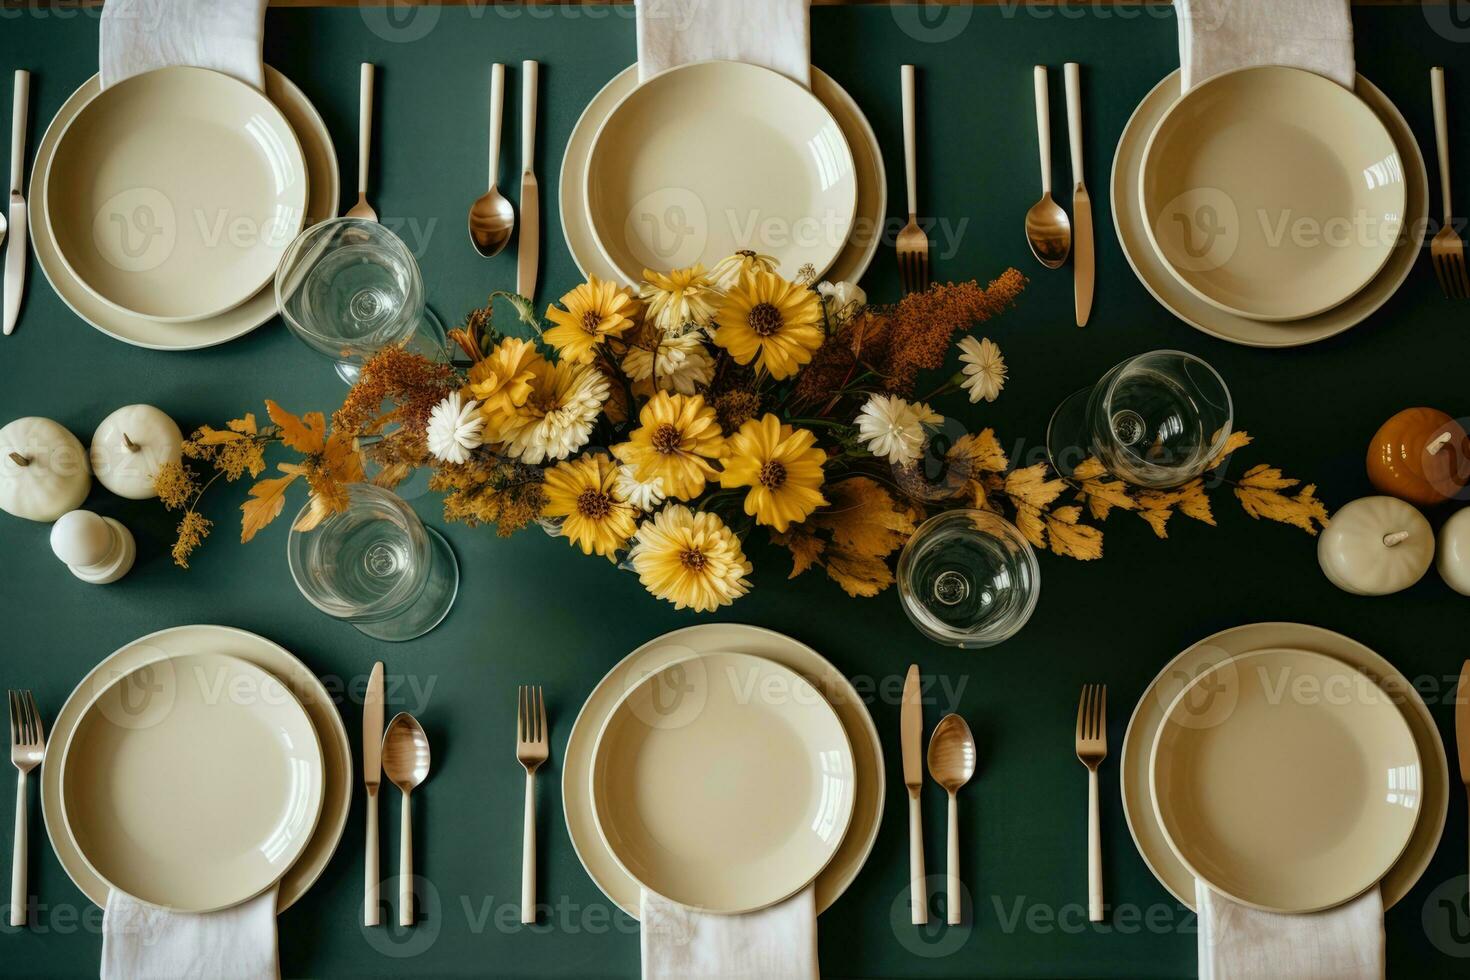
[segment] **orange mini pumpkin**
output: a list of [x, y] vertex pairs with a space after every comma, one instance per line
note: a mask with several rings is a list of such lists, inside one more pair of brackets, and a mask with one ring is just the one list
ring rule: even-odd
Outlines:
[[1421, 506], [1434, 506], [1459, 495], [1470, 481], [1470, 438], [1460, 423], [1444, 412], [1426, 406], [1401, 410], [1381, 426], [1368, 447], [1367, 472], [1371, 483], [1381, 492]]

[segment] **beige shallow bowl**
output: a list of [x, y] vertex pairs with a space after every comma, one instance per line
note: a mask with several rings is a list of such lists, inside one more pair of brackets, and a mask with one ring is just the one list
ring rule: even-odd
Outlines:
[[804, 264], [823, 274], [847, 244], [856, 216], [857, 184], [852, 151], [833, 113], [810, 91], [780, 73], [745, 63], [712, 61], [671, 68], [631, 90], [611, 112], [593, 139], [585, 180], [586, 213], [603, 255], [627, 282], [640, 281], [644, 268], [660, 271], [702, 263], [708, 267], [736, 251], [746, 249], [776, 257], [781, 272], [791, 279]]
[[233, 906], [260, 893], [282, 878], [304, 851], [321, 816], [324, 794], [323, 754], [308, 714], [279, 678], [244, 660], [217, 653], [202, 652], [144, 662], [106, 686], [81, 713], [60, 760], [62, 817], [71, 840], [91, 871], [112, 888], [148, 903], [185, 912], [205, 912]]
[[816, 687], [795, 671], [760, 657], [736, 653], [710, 653], [664, 665], [633, 685], [609, 716], [597, 741], [590, 776], [593, 807], [603, 841], [623, 869], [646, 889], [682, 905], [725, 914], [748, 912], [782, 901], [814, 880], [835, 854], [852, 816], [855, 781], [851, 748], [840, 720]]
[[1146, 231], [1154, 248], [1179, 282], [1206, 302], [1240, 316], [1271, 321], [1307, 318], [1343, 303], [1370, 282], [1386, 263], [1403, 227], [1407, 195], [1404, 168], [1391, 134], [1373, 110], [1352, 92], [1315, 73], [1270, 65], [1218, 75], [1185, 94], [1164, 113], [1145, 148], [1139, 183]]
[[1304, 913], [1336, 906], [1374, 886], [1396, 864], [1413, 832], [1424, 800], [1421, 760], [1409, 725], [1388, 695], [1368, 676], [1331, 657], [1298, 649], [1260, 650], [1230, 658], [1202, 672], [1172, 701], [1155, 743], [1150, 767], [1155, 811], [1175, 855], [1197, 877], [1223, 895], [1256, 908], [1285, 913]]
[[85, 287], [117, 310], [165, 322], [192, 321], [214, 316], [243, 303], [272, 278], [283, 250], [303, 227], [309, 183], [302, 148], [286, 117], [265, 94], [234, 78], [198, 67], [169, 67], [130, 78], [100, 92], [78, 112], [58, 138], [46, 180], [47, 216], [62, 261]]

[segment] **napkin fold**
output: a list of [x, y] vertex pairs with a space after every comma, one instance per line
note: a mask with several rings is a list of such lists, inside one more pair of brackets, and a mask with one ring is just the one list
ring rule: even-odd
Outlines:
[[150, 905], [110, 890], [104, 914], [101, 980], [181, 980], [185, 978], [209, 978], [213, 980], [279, 980], [276, 923], [277, 888], [230, 909], [204, 914], [180, 913]]
[[809, 0], [637, 0], [636, 16], [639, 76], [643, 81], [664, 70], [688, 63], [707, 60], [739, 61], [771, 68], [809, 88], [810, 84], [810, 45]]
[[644, 890], [640, 900], [642, 975], [644, 980], [819, 980], [814, 885], [809, 885], [794, 896], [769, 908], [740, 915], [711, 914], [679, 905]]
[[1313, 71], [1352, 89], [1356, 76], [1349, 0], [1175, 0], [1184, 92], [1213, 76], [1234, 69], [1263, 65], [1281, 65]]
[[1277, 914], [1246, 907], [1222, 896], [1196, 880], [1196, 894], [1198, 914], [1198, 973], [1200, 980], [1382, 980], [1385, 974], [1384, 907], [1380, 890], [1375, 887], [1348, 903], [1322, 912], [1297, 915]]
[[104, 89], [130, 77], [163, 67], [183, 65], [215, 70], [232, 76], [256, 88], [264, 89], [262, 42], [266, 0], [106, 0], [101, 17], [99, 53], [100, 86]]

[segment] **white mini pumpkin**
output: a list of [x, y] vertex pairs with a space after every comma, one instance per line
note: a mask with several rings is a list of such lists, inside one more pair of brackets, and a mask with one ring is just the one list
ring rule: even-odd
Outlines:
[[1470, 595], [1470, 506], [1460, 510], [1450, 517], [1440, 529], [1438, 541], [1437, 568], [1442, 579], [1454, 590], [1464, 595]]
[[1421, 579], [1433, 561], [1435, 546], [1434, 533], [1428, 521], [1414, 506], [1400, 499], [1386, 496], [1372, 496], [1353, 501], [1338, 509], [1319, 538], [1318, 557], [1322, 570], [1333, 584], [1347, 592], [1362, 595], [1387, 595], [1410, 587]]
[[93, 436], [90, 451], [91, 466], [99, 481], [114, 494], [125, 498], [139, 500], [157, 497], [153, 479], [163, 464], [180, 461], [183, 435], [178, 426], [166, 413], [151, 405], [137, 404], [118, 408], [100, 424]]
[[81, 505], [90, 491], [91, 477], [86, 451], [74, 435], [54, 420], [37, 417], [22, 417], [0, 428], [0, 510], [28, 520], [49, 523]]

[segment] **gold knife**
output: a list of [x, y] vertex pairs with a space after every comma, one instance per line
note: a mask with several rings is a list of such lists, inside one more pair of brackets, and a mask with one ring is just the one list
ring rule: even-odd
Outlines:
[[1073, 204], [1073, 250], [1076, 324], [1080, 327], [1085, 326], [1089, 319], [1093, 296], [1095, 274], [1092, 212], [1083, 174], [1080, 92], [1080, 71], [1078, 63], [1068, 62], [1064, 67], [1071, 163], [1074, 181]]
[[923, 725], [919, 668], [916, 664], [909, 667], [902, 694], [900, 723], [902, 767], [909, 798], [909, 810], [912, 924], [925, 925], [928, 919], [927, 894], [920, 810], [920, 794], [923, 776], [922, 753], [922, 731]]
[[25, 160], [25, 139], [27, 122], [29, 71], [17, 70], [14, 76], [14, 97], [11, 172], [9, 203], [10, 240], [5, 257], [3, 335], [11, 335], [17, 322], [24, 289], [27, 252], [27, 205], [21, 190]]
[[363, 776], [366, 793], [366, 831], [364, 925], [371, 926], [380, 925], [379, 902], [379, 879], [378, 794], [382, 774], [381, 754], [384, 720], [384, 664], [377, 661], [372, 668], [364, 700], [362, 738]]
[[532, 60], [523, 61], [522, 78], [522, 159], [523, 169], [520, 200], [521, 224], [518, 252], [517, 294], [533, 300], [537, 282], [539, 253], [539, 187], [534, 172], [534, 161], [539, 63]]

